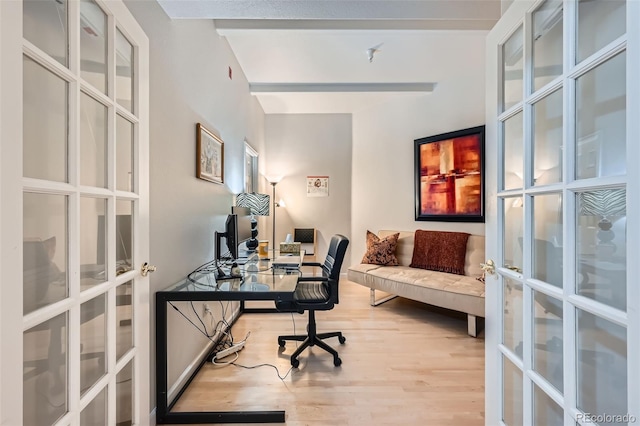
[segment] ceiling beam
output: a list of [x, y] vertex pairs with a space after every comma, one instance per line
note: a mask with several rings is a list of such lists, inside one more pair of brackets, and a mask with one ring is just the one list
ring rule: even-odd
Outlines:
[[249, 85], [251, 94], [264, 93], [323, 93], [338, 92], [342, 93], [353, 92], [432, 92], [436, 86], [436, 83], [420, 82], [408, 82], [406, 83], [252, 83]]
[[368, 0], [198, 0], [157, 0], [169, 17], [179, 19], [234, 19], [333, 20], [463, 20], [497, 21], [500, 16], [501, 0], [396, 0], [390, 1]]
[[272, 19], [214, 19], [214, 26], [221, 35], [226, 31], [239, 30], [475, 30], [488, 31], [492, 29], [497, 20], [418, 20], [414, 19], [396, 20], [316, 20], [302, 19], [294, 20]]

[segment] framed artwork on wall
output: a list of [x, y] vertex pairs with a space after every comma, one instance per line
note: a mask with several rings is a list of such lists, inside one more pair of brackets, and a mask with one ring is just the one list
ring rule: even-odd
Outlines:
[[479, 222], [484, 222], [484, 152], [485, 126], [470, 128], [423, 138], [415, 140], [414, 158], [415, 166], [415, 220], [420, 221]]
[[220, 184], [224, 182], [224, 142], [217, 136], [208, 130], [201, 124], [197, 122], [197, 141], [196, 154], [197, 158], [196, 169], [196, 176], [201, 179]]
[[307, 176], [307, 187], [306, 185], [307, 193], [307, 197], [329, 197], [329, 176]]

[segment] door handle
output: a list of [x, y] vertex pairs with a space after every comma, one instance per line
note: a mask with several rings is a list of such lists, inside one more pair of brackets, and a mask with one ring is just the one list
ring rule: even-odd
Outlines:
[[484, 281], [485, 274], [486, 275], [495, 275], [496, 273], [496, 265], [493, 259], [487, 259], [485, 262], [480, 264], [480, 266], [482, 269], [482, 276], [480, 280], [480, 281]]
[[152, 265], [150, 265], [146, 262], [142, 264], [141, 269], [141, 274], [144, 278], [145, 277], [147, 276], [149, 272], [153, 272], [157, 270], [156, 266]]

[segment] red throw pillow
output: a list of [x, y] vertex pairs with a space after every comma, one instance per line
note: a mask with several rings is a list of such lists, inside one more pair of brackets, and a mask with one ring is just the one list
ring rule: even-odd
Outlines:
[[419, 268], [456, 274], [461, 275], [465, 274], [464, 270], [466, 253], [466, 249], [469, 233], [415, 230], [414, 249], [410, 266], [415, 268]]
[[373, 264], [385, 266], [397, 266], [399, 263], [395, 255], [399, 233], [393, 234], [381, 239], [375, 234], [367, 230], [367, 235], [366, 239], [367, 245], [367, 249], [361, 263], [369, 264]]

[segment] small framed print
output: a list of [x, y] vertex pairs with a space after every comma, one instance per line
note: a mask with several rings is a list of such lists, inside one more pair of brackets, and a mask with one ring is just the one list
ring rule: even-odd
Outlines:
[[220, 138], [204, 127], [201, 123], [197, 123], [197, 141], [196, 154], [197, 158], [196, 171], [196, 176], [201, 179], [220, 184], [224, 183], [224, 141]]
[[329, 176], [307, 176], [307, 197], [329, 197]]

